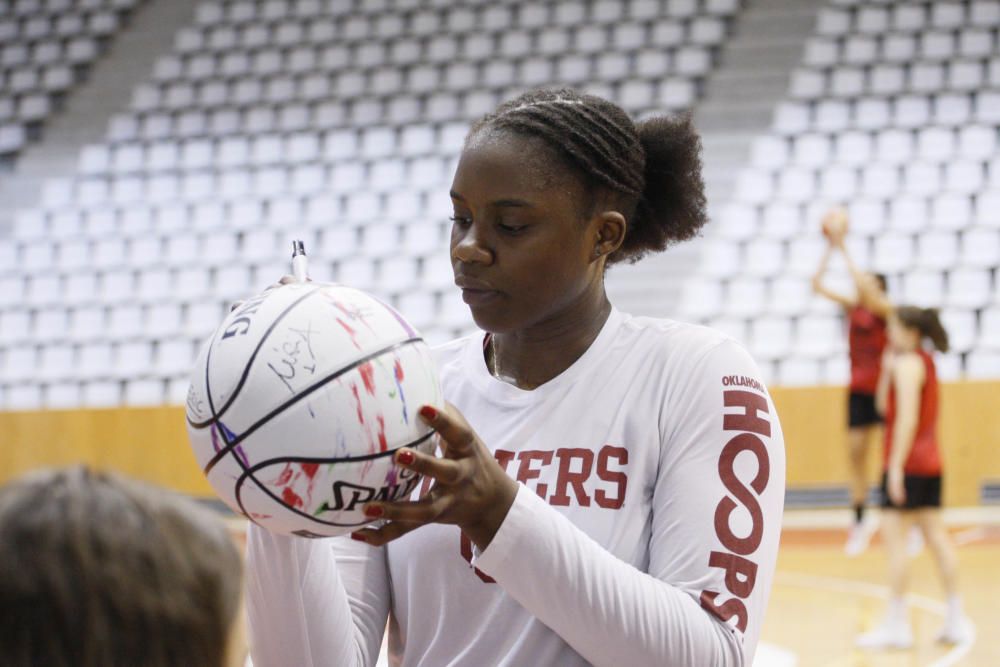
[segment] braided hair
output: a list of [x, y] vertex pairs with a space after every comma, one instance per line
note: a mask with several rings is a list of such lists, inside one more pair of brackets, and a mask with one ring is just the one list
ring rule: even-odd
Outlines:
[[671, 244], [692, 238], [707, 221], [706, 204], [701, 168], [701, 143], [688, 114], [676, 117], [659, 116], [635, 124], [619, 106], [604, 99], [567, 89], [549, 89], [528, 92], [503, 104], [471, 126], [467, 141], [485, 129], [505, 130], [540, 138], [562, 157], [581, 177], [589, 192], [611, 194], [628, 223], [626, 236], [621, 246], [607, 258], [609, 264], [625, 261], [635, 262], [649, 252], [662, 251]]

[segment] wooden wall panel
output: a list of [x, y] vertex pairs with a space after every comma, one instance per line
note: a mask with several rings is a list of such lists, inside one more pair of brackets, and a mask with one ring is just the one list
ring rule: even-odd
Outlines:
[[173, 407], [23, 412], [0, 412], [0, 482], [29, 469], [45, 466], [87, 463], [100, 468], [111, 468], [194, 495], [211, 495], [211, 489], [198, 468], [186, 436], [183, 408]]
[[[194, 495], [211, 495], [211, 490], [197, 466], [186, 439], [183, 408], [176, 407], [0, 413], [0, 482], [35, 467], [83, 462], [114, 469]], [[942, 385], [940, 430], [946, 463], [945, 501], [948, 506], [978, 504], [980, 484], [985, 480], [1000, 480], [1000, 382], [963, 382]], [[846, 451], [846, 391], [839, 387], [778, 388], [771, 389], [783, 426], [787, 447], [789, 487], [803, 488], [841, 486], [847, 480]], [[880, 468], [881, 441], [873, 443], [870, 463], [873, 481]]]
[[[978, 505], [981, 482], [988, 480], [1000, 481], [1000, 382], [941, 383], [939, 431], [945, 465], [944, 500], [946, 505]], [[810, 387], [806, 388], [772, 388], [772, 395], [782, 422], [787, 446], [789, 487], [830, 486], [844, 484], [847, 477], [846, 389], [839, 387]], [[881, 472], [881, 437], [872, 445], [869, 463], [872, 481]]]

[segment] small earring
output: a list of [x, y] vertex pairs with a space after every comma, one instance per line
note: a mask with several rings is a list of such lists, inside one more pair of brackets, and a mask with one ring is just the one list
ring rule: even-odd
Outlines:
[[600, 249], [595, 247], [594, 252], [594, 257], [598, 257], [602, 254], [600, 250]]

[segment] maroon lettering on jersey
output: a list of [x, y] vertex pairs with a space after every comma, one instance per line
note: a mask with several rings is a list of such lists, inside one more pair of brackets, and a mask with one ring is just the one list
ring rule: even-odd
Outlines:
[[[743, 433], [732, 438], [723, 449], [718, 466], [720, 478], [727, 489], [751, 515], [751, 532], [746, 538], [738, 538], [730, 529], [730, 516], [739, 506], [729, 497], [723, 498], [717, 506], [715, 514], [715, 531], [725, 547], [738, 554], [745, 555], [752, 553], [759, 547], [763, 532], [763, 515], [757, 497], [766, 487], [769, 476], [769, 461], [766, 449], [760, 439], [753, 434]], [[758, 462], [758, 473], [748, 488], [737, 476], [734, 466], [738, 454], [747, 451], [754, 453]]]
[[[630, 459], [627, 448], [605, 444], [596, 454], [591, 449], [577, 448], [562, 448], [555, 450], [524, 450], [517, 452], [500, 449], [494, 451], [495, 459], [509, 475], [511, 464], [517, 460], [516, 480], [527, 487], [532, 480], [538, 480], [557, 461], [555, 492], [546, 499], [551, 484], [537, 483], [535, 490], [536, 494], [552, 506], [569, 506], [573, 498], [579, 506], [587, 507], [591, 506], [591, 498], [585, 487], [595, 471], [598, 479], [609, 485], [605, 488], [597, 488], [593, 494], [594, 501], [599, 508], [618, 510], [623, 506], [628, 484], [627, 465]], [[460, 553], [471, 566], [473, 553], [472, 543], [465, 534], [461, 532]], [[495, 583], [494, 579], [472, 565], [476, 577], [486, 583]], [[425, 477], [421, 497], [430, 486], [429, 477]]]
[[[548, 466], [551, 462], [553, 455], [552, 451], [525, 450], [519, 453], [518, 457], [519, 463], [518, 471], [516, 477], [517, 481], [527, 486], [529, 481], [540, 477], [542, 470], [539, 468], [531, 468], [533, 462], [540, 462], [542, 466]], [[548, 485], [543, 483], [539, 483], [535, 490], [538, 496], [545, 500], [548, 489]]]
[[714, 602], [720, 593], [706, 590], [701, 593], [700, 600], [701, 606], [725, 623], [735, 617], [737, 621], [736, 626], [741, 632], [745, 632], [748, 622], [748, 613], [745, 606], [741, 600], [735, 597], [726, 601], [721, 605]]
[[617, 461], [619, 465], [624, 466], [628, 464], [628, 450], [623, 447], [617, 447], [605, 444], [598, 453], [597, 466], [597, 477], [603, 481], [614, 483], [616, 491], [612, 498], [604, 489], [597, 489], [594, 494], [594, 500], [599, 507], [609, 509], [620, 509], [624, 502], [628, 478], [624, 470], [613, 471], [609, 469], [609, 464], [613, 459]]
[[[572, 486], [578, 506], [590, 507], [590, 498], [586, 491], [584, 485], [591, 474], [594, 458], [594, 453], [591, 449], [575, 448], [561, 448], [556, 451], [556, 455], [559, 461], [559, 466], [555, 492], [548, 500], [549, 504], [555, 506], [567, 506], [571, 503], [567, 488]], [[574, 461], [580, 461], [579, 470], [571, 471]]]
[[515, 456], [515, 452], [501, 449], [497, 449], [494, 453], [494, 456], [500, 466], [506, 471], [511, 461], [513, 461]]
[[726, 586], [733, 594], [744, 598], [749, 596], [755, 585], [757, 566], [754, 562], [740, 556], [724, 552], [712, 551], [709, 560], [710, 566], [724, 569], [726, 573]]
[[724, 391], [724, 406], [729, 407], [743, 407], [743, 414], [725, 414], [723, 428], [728, 431], [732, 430], [747, 431], [770, 437], [770, 425], [769, 421], [758, 416], [758, 412], [768, 413], [767, 401], [764, 397], [751, 391]]
[[[740, 412], [723, 414], [723, 431], [741, 431], [728, 440], [720, 452], [718, 464], [719, 479], [729, 494], [719, 500], [714, 514], [714, 527], [718, 540], [727, 551], [712, 550], [709, 555], [709, 566], [725, 570], [725, 587], [732, 597], [720, 603], [716, 600], [722, 593], [705, 589], [700, 596], [701, 606], [724, 622], [735, 619], [738, 630], [745, 633], [749, 619], [745, 601], [753, 591], [756, 582], [757, 564], [748, 558], [760, 547], [764, 529], [764, 519], [759, 499], [766, 488], [770, 477], [770, 463], [768, 450], [759, 436], [770, 437], [771, 429], [767, 399], [756, 392], [741, 390], [724, 390], [723, 403], [726, 408], [741, 408]], [[735, 468], [736, 460], [741, 454], [751, 456], [756, 462], [756, 473], [750, 481], [740, 479]], [[750, 531], [745, 536], [736, 534], [732, 524], [733, 513], [741, 508], [750, 516]], [[723, 382], [724, 386], [754, 386], [749, 382], [737, 381]]]

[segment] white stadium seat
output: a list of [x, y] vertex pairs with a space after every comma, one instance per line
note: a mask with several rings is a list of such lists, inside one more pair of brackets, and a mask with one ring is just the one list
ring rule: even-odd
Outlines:
[[947, 302], [950, 306], [965, 308], [977, 308], [986, 305], [993, 296], [993, 285], [990, 271], [985, 269], [956, 269], [949, 274], [948, 279]]
[[926, 198], [919, 196], [899, 195], [889, 202], [888, 219], [888, 228], [895, 231], [905, 233], [914, 233], [925, 229], [929, 223], [930, 217], [930, 206]]
[[875, 240], [873, 261], [875, 270], [885, 273], [895, 273], [909, 269], [913, 262], [913, 246], [912, 241], [909, 237], [899, 236], [885, 236]]
[[839, 317], [807, 315], [799, 318], [796, 325], [794, 348], [798, 356], [809, 358], [823, 358], [838, 352], [843, 345], [842, 340], [844, 336], [843, 324]]
[[977, 334], [976, 314], [973, 310], [955, 309], [944, 309], [940, 314], [943, 325], [948, 334], [949, 351], [960, 353], [968, 352], [975, 347]]
[[921, 234], [917, 240], [917, 247], [916, 266], [920, 268], [941, 270], [951, 268], [958, 265], [958, 236], [955, 232], [934, 230]]
[[778, 366], [777, 383], [783, 386], [806, 386], [819, 384], [822, 380], [823, 365], [820, 361], [809, 359], [792, 358], [779, 361]]
[[984, 350], [975, 350], [967, 354], [965, 362], [966, 377], [973, 379], [993, 379], [1000, 376], [1000, 351]]
[[768, 298], [768, 308], [772, 313], [790, 316], [798, 314], [805, 311], [808, 302], [814, 298], [809, 281], [803, 278], [785, 277], [771, 280]]
[[715, 240], [709, 239], [703, 247], [700, 263], [703, 275], [719, 278], [729, 277], [737, 271], [741, 265], [741, 252], [738, 244], [721, 239]]
[[747, 317], [757, 314], [764, 310], [766, 301], [766, 291], [764, 281], [760, 279], [737, 277], [729, 281], [726, 288], [726, 296], [724, 304], [724, 312]]
[[904, 275], [902, 299], [904, 303], [925, 307], [934, 307], [942, 303], [944, 299], [944, 278], [942, 274], [937, 272], [911, 272]]
[[1000, 230], [994, 229], [976, 228], [972, 227], [962, 231], [961, 253], [959, 259], [962, 266], [988, 269], [1000, 266]]
[[165, 401], [165, 384], [163, 380], [157, 379], [133, 379], [126, 382], [124, 388], [124, 404], [130, 406], [154, 406], [163, 404]]
[[997, 106], [997, 102], [1000, 101], [1000, 91], [996, 92], [987, 90], [983, 90], [978, 92], [976, 96], [975, 113], [976, 120], [980, 122], [995, 122], [1000, 120], [1000, 107]]
[[81, 388], [79, 383], [71, 380], [70, 381], [54, 382], [47, 383], [44, 387], [43, 394], [43, 404], [46, 409], [73, 409], [80, 406], [81, 398]]
[[786, 357], [792, 348], [792, 328], [791, 321], [785, 317], [762, 317], [751, 320], [750, 329], [750, 350], [754, 356], [764, 360], [774, 360]]
[[779, 271], [784, 264], [784, 250], [782, 242], [768, 239], [759, 239], [748, 242], [745, 246], [743, 256], [742, 270], [748, 275], [765, 277], [773, 275]]

